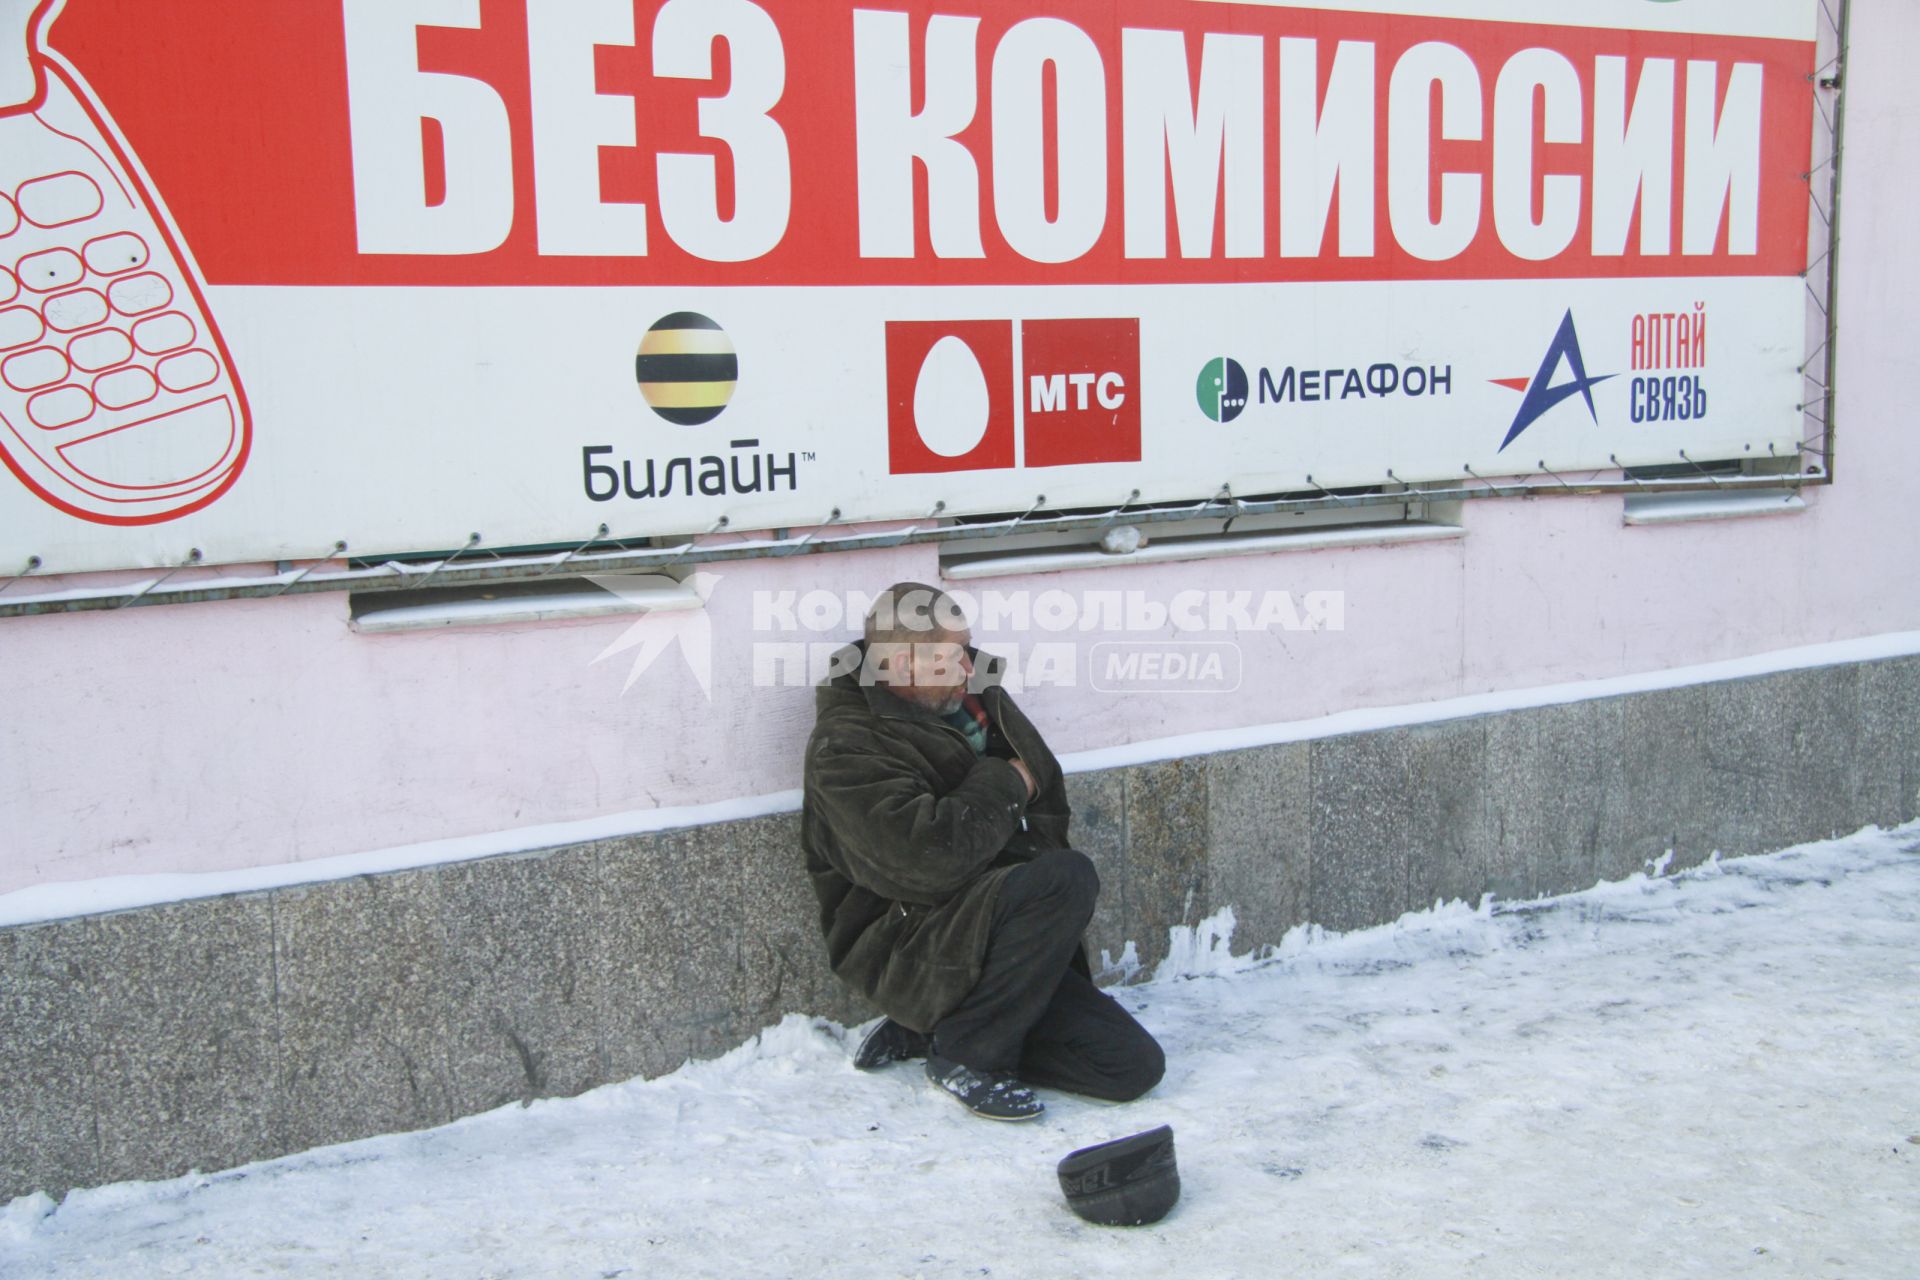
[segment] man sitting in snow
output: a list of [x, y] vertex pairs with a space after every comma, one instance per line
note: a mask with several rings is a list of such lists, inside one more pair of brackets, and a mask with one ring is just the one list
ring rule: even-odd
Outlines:
[[1046, 1086], [1116, 1101], [1136, 1099], [1161, 1079], [1165, 1058], [1152, 1036], [1092, 980], [1082, 941], [1100, 886], [1091, 860], [1068, 845], [1069, 811], [1062, 772], [1041, 736], [999, 684], [997, 664], [972, 650], [967, 622], [949, 596], [923, 583], [899, 583], [882, 593], [865, 621], [865, 639], [836, 655], [831, 678], [816, 690], [817, 719], [805, 757], [802, 840], [832, 966], [840, 977], [887, 1015], [856, 1053], [855, 1065], [867, 1070], [901, 1058], [925, 1057], [928, 1076], [978, 1115], [1005, 1120], [1031, 1119], [1044, 1109], [1029, 1086]]

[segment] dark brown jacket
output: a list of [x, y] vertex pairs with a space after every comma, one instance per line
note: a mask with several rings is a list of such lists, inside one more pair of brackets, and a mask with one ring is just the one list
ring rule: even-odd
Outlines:
[[816, 689], [817, 718], [804, 763], [802, 842], [832, 966], [837, 975], [896, 1021], [921, 1031], [930, 1030], [978, 982], [996, 896], [1006, 871], [1047, 848], [1067, 847], [1069, 812], [1061, 769], [1040, 735], [998, 683], [998, 659], [980, 663], [987, 686], [978, 690], [996, 742], [1004, 742], [1032, 772], [1039, 791], [1028, 802], [1025, 783], [1007, 759], [976, 756], [961, 731], [858, 675], [864, 641], [836, 658], [837, 675]]

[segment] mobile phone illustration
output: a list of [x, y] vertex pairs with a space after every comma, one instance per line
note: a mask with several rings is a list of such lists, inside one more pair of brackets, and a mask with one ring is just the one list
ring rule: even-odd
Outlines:
[[83, 78], [46, 45], [47, 32], [67, 0], [0, 0], [0, 458], [37, 497], [74, 516], [103, 524], [140, 525], [173, 519], [212, 504], [239, 478], [251, 448], [251, 423], [245, 395], [192, 263], [156, 191]]

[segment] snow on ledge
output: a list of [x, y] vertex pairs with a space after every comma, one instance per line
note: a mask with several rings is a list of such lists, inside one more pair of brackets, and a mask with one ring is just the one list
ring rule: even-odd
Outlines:
[[276, 865], [215, 872], [116, 876], [28, 887], [0, 895], [0, 928], [240, 893], [277, 889], [539, 850], [643, 833], [797, 811], [802, 792], [795, 790], [700, 805], [633, 811], [583, 820], [521, 828]]
[[1770, 652], [1739, 659], [1578, 682], [1504, 690], [1421, 703], [1358, 709], [1306, 720], [1202, 732], [1061, 755], [1062, 765], [1070, 773], [1108, 769], [1194, 756], [1393, 728], [1753, 677], [1787, 671], [1920, 655], [1920, 631], [1895, 633]]
[[[118, 876], [34, 886], [0, 895], [0, 927], [10, 926], [411, 869], [652, 832], [798, 811], [802, 793], [796, 789], [697, 805], [641, 810], [270, 866], [215, 872]], [[1744, 658], [1602, 679], [1479, 694], [1423, 703], [1360, 709], [1307, 720], [1203, 732], [1060, 755], [1066, 773], [1080, 773], [1237, 750], [1752, 677], [1802, 669], [1920, 655], [1920, 631], [1894, 633], [1769, 652]]]

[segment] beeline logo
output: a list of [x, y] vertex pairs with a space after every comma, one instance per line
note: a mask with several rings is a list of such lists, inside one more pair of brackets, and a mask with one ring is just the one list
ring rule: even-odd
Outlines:
[[1017, 325], [1011, 321], [891, 321], [886, 324], [889, 470], [893, 475], [1015, 468], [1016, 421], [1024, 425], [1024, 445], [1017, 465], [1041, 467], [1141, 460], [1138, 319], [1051, 319], [1019, 322], [1017, 336], [1022, 375], [1018, 386], [1013, 372]]

